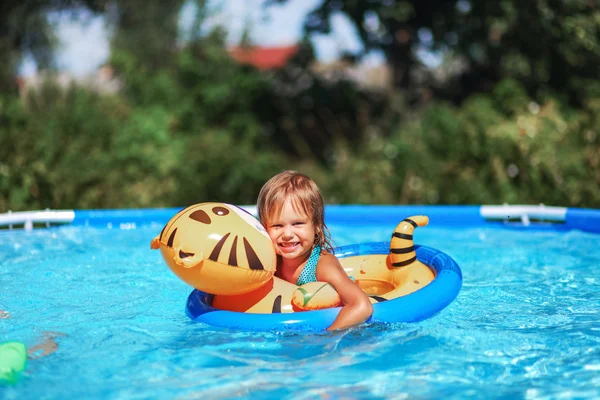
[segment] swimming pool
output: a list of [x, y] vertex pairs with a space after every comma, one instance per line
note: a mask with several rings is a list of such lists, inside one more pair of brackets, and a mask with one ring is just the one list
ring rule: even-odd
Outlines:
[[[336, 245], [370, 241], [386, 241], [400, 217], [421, 213], [430, 215], [430, 226], [416, 230], [414, 242], [444, 251], [460, 264], [464, 281], [459, 297], [438, 315], [417, 324], [369, 325], [335, 333], [236, 332], [191, 322], [182, 310], [191, 289], [174, 276], [148, 244], [176, 210], [98, 211], [75, 213], [73, 224], [49, 229], [0, 231], [0, 309], [8, 311], [12, 318], [0, 319], [0, 342], [17, 339], [32, 347], [49, 331], [66, 335], [54, 338], [59, 348], [47, 357], [31, 360], [21, 381], [16, 386], [0, 386], [0, 397], [10, 399], [33, 398], [313, 398], [318, 396], [336, 398], [600, 398], [599, 251], [600, 240], [598, 212], [584, 211], [562, 221], [546, 213], [546, 222], [534, 223], [533, 219], [545, 219], [531, 213], [511, 223], [488, 223], [470, 207], [429, 208], [409, 207], [339, 207], [328, 207], [328, 221]], [[583, 220], [582, 229], [572, 229]]]

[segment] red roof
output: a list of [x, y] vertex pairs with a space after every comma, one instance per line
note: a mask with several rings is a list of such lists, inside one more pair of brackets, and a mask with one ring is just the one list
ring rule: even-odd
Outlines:
[[299, 50], [299, 45], [292, 45], [294, 46], [276, 47], [241, 47], [237, 46], [229, 49], [230, 55], [239, 63], [252, 65], [259, 69], [271, 69], [280, 68], [286, 65], [290, 58], [294, 56]]

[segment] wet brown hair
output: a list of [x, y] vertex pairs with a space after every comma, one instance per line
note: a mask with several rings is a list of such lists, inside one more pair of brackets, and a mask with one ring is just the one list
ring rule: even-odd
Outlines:
[[290, 199], [293, 207], [296, 212], [300, 212], [309, 217], [314, 225], [316, 233], [315, 238], [315, 245], [320, 245], [322, 249], [333, 253], [333, 247], [331, 243], [330, 234], [324, 220], [324, 201], [319, 189], [315, 182], [307, 176], [296, 171], [287, 170], [274, 176], [266, 182], [260, 191], [257, 201], [257, 209], [259, 218], [262, 224], [266, 227], [269, 220], [275, 216], [280, 214], [287, 199]]

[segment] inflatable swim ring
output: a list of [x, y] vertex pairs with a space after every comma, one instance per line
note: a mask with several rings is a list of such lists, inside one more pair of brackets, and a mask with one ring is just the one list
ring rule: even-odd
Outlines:
[[[247, 330], [290, 329], [308, 331], [325, 330], [338, 315], [340, 302], [337, 294], [327, 283], [315, 282], [298, 286], [274, 276], [276, 269], [276, 254], [268, 234], [256, 218], [239, 207], [223, 203], [201, 203], [186, 208], [176, 214], [151, 243], [151, 249], [160, 249], [165, 262], [178, 277], [195, 288], [188, 298], [186, 309], [188, 316], [194, 320], [216, 326]], [[370, 322], [416, 322], [430, 317], [451, 303], [460, 291], [462, 280], [460, 268], [449, 256], [435, 249], [414, 245], [413, 232], [416, 227], [428, 225], [427, 216], [414, 216], [401, 221], [396, 228], [390, 242], [357, 244], [338, 248], [334, 251], [345, 270], [372, 300], [374, 310]]]

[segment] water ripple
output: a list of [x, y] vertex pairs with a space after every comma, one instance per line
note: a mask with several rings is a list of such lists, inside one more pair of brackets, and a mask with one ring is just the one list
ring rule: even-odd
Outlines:
[[[446, 251], [460, 264], [464, 277], [463, 288], [457, 299], [437, 316], [417, 324], [370, 324], [342, 332], [309, 334], [279, 332], [249, 333], [220, 329], [190, 321], [182, 311], [189, 289], [164, 266], [159, 254], [148, 250], [149, 242], [159, 231], [157, 227], [126, 230], [64, 227], [49, 230], [0, 232], [0, 308], [9, 312], [12, 318], [0, 319], [0, 341], [21, 340], [30, 347], [41, 341], [46, 330], [64, 333], [56, 338], [58, 350], [50, 356], [30, 362], [23, 380], [17, 386], [2, 388], [2, 398], [126, 398], [227, 399], [232, 398], [299, 399], [317, 398], [420, 399], [455, 398], [600, 399], [600, 358], [599, 285], [596, 268], [600, 263], [599, 236], [580, 232], [540, 232], [469, 229], [457, 231], [428, 227], [416, 232], [416, 242]], [[359, 231], [335, 225], [332, 229], [337, 246], [357, 242], [388, 240], [390, 226], [368, 226]]]

